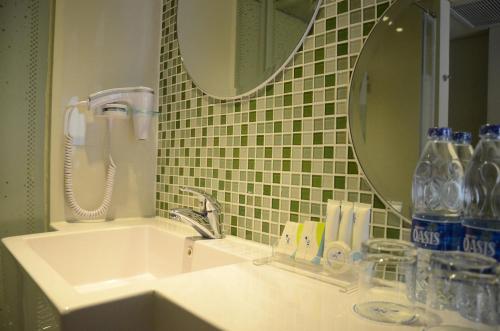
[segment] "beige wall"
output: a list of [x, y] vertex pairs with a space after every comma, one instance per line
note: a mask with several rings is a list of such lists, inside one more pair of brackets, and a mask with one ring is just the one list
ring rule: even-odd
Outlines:
[[[152, 87], [157, 91], [158, 79], [161, 4], [161, 0], [145, 0], [141, 1], [127, 0], [62, 0], [56, 2], [51, 126], [50, 207], [51, 221], [61, 221], [71, 216], [71, 212], [64, 202], [63, 187], [63, 130], [64, 106], [73, 95], [84, 99], [91, 93], [104, 89], [139, 85]], [[135, 141], [131, 121], [115, 121], [111, 142], [113, 157], [118, 166], [111, 208], [108, 212], [108, 217], [145, 216], [154, 215], [155, 170], [156, 162], [156, 125], [152, 125], [152, 130], [149, 141]], [[78, 147], [73, 157], [74, 163], [74, 184], [76, 197], [82, 207], [89, 209], [95, 209], [101, 202], [104, 188], [104, 173], [107, 163], [108, 145], [107, 130], [104, 119], [88, 119], [86, 147]]]
[[470, 36], [450, 41], [450, 76], [449, 91], [450, 95], [449, 100], [449, 125], [455, 131], [467, 131], [472, 133], [474, 145], [478, 139], [477, 133], [480, 126], [487, 122], [488, 78], [488, 33], [482, 33], [482, 34]]

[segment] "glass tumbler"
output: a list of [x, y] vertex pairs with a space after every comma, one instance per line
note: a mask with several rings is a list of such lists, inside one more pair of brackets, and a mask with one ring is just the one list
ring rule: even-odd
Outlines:
[[430, 255], [429, 270], [429, 279], [426, 304], [426, 314], [438, 317], [430, 320], [426, 330], [479, 330], [489, 331], [498, 330], [498, 294], [497, 277], [495, 273], [496, 260], [483, 255], [463, 252], [435, 252]]
[[362, 259], [360, 263], [359, 282], [359, 299], [353, 308], [356, 313], [368, 319], [379, 322], [402, 324], [411, 324], [418, 318], [414, 307], [416, 252], [414, 245], [406, 241], [385, 239], [373, 239], [362, 243]]

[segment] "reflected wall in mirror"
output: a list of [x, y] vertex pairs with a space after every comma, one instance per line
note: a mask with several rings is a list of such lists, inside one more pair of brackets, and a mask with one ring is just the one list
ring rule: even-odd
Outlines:
[[301, 44], [313, 22], [319, 8], [320, 0], [183, 0], [178, 2], [177, 31], [182, 60], [186, 70], [199, 88], [208, 95], [221, 99], [234, 99], [253, 92], [273, 78], [286, 64], [292, 57]]
[[[398, 0], [386, 11], [369, 36], [358, 59], [351, 81], [349, 100], [349, 121], [351, 138], [357, 158], [372, 187], [388, 204], [408, 219], [411, 214], [411, 180], [415, 166], [426, 139], [427, 128], [434, 126], [450, 126], [456, 131], [471, 131], [476, 138], [480, 125], [489, 122], [500, 122], [500, 13], [495, 17], [482, 13], [492, 19], [488, 22], [472, 22], [474, 18], [461, 14], [456, 1], [443, 0], [417, 1], [413, 0]], [[465, 1], [472, 5], [478, 1]]]

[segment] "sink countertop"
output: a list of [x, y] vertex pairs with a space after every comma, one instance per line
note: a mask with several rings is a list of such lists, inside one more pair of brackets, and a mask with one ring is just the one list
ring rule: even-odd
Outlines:
[[[295, 330], [363, 330], [379, 331], [392, 330], [419, 330], [423, 327], [413, 327], [372, 322], [356, 315], [352, 310], [357, 298], [358, 291], [350, 294], [342, 293], [338, 287], [279, 269], [269, 265], [257, 266], [250, 262], [246, 262], [173, 277], [157, 284], [156, 292], [165, 299], [186, 310], [217, 328], [224, 330], [239, 330], [243, 331], [258, 330], [288, 331]], [[175, 311], [164, 310], [159, 314], [166, 322], [174, 317]]]
[[[357, 292], [348, 294], [342, 293], [338, 287], [267, 265], [258, 266], [249, 261], [173, 276], [135, 287], [125, 295], [132, 295], [148, 291], [163, 299], [156, 312], [157, 325], [168, 324], [172, 319], [186, 317], [179, 313], [179, 309], [196, 317], [211, 328], [246, 331], [253, 330], [374, 330], [416, 330], [422, 328], [372, 322], [359, 317], [351, 309], [357, 298]], [[84, 231], [141, 225], [151, 225], [174, 232], [182, 236], [198, 235], [193, 229], [183, 224], [157, 217], [155, 218], [134, 218], [118, 220], [112, 222], [80, 224], [62, 222], [52, 223], [51, 228], [60, 231]], [[230, 236], [222, 240], [209, 240], [197, 241], [203, 245], [208, 245], [244, 257], [247, 261], [271, 255], [271, 247]], [[107, 295], [118, 295], [119, 290], [110, 290]], [[73, 296], [70, 301], [75, 303], [79, 298]], [[86, 305], [91, 304], [91, 297], [87, 297]]]

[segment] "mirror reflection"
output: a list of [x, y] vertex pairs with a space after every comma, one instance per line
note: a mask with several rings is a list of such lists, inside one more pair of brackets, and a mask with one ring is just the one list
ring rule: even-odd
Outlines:
[[251, 93], [273, 78], [295, 53], [313, 22], [321, 0], [183, 0], [178, 2], [177, 30], [182, 61], [188, 73], [200, 89], [210, 96], [222, 99], [233, 99]]
[[411, 180], [415, 166], [425, 142], [427, 129], [434, 126], [450, 126], [455, 131], [471, 131], [476, 140], [480, 124], [500, 122], [500, 12], [495, 18], [493, 14], [477, 16], [490, 18], [489, 22], [479, 22], [462, 11], [457, 3], [441, 0], [430, 1], [398, 0], [382, 16], [367, 40], [359, 57], [352, 77], [349, 101], [349, 120], [352, 142], [363, 171], [375, 191], [396, 210], [409, 219], [411, 212]]

